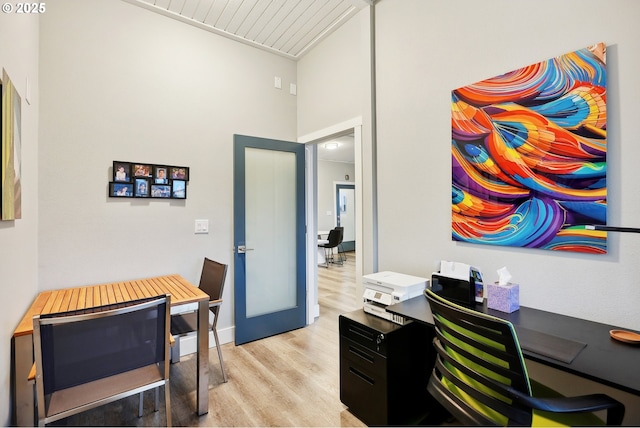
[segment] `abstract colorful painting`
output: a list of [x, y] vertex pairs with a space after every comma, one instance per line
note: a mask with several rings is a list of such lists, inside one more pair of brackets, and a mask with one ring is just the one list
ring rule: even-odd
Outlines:
[[0, 111], [1, 120], [0, 171], [0, 197], [1, 203], [0, 220], [13, 220], [22, 218], [21, 202], [22, 198], [21, 183], [21, 99], [6, 71], [3, 68], [2, 83], [2, 107]]
[[472, 243], [601, 254], [607, 252], [606, 232], [586, 229], [585, 225], [605, 225], [607, 216], [606, 155], [606, 48], [604, 42], [469, 85], [452, 90], [452, 240]]

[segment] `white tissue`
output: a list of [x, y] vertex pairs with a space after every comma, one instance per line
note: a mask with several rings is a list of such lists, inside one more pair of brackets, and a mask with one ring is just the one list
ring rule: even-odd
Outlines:
[[499, 279], [498, 284], [499, 285], [507, 285], [511, 279], [513, 277], [512, 276], [509, 272], [506, 267], [503, 267], [497, 270], [497, 271]]

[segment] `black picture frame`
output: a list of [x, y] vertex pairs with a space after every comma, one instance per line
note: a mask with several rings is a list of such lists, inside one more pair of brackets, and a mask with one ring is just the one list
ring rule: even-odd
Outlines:
[[167, 199], [171, 198], [171, 185], [169, 184], [151, 184], [151, 197], [154, 198], [160, 198]]
[[169, 168], [166, 166], [158, 165], [154, 165], [153, 172], [153, 184], [169, 184]]
[[[190, 172], [189, 167], [164, 164], [158, 164], [113, 160], [112, 165], [112, 179], [109, 183], [109, 197], [125, 197], [167, 199], [186, 199]], [[121, 185], [129, 185], [124, 187]]]
[[109, 197], [125, 197], [129, 198], [133, 197], [134, 191], [133, 187], [133, 183], [117, 182], [109, 182]]
[[131, 164], [128, 162], [113, 161], [113, 182], [131, 182]]
[[186, 180], [172, 180], [171, 189], [171, 197], [175, 199], [186, 199], [187, 185], [187, 184]]
[[175, 166], [171, 166], [169, 169], [169, 178], [173, 180], [174, 179], [180, 180], [189, 181], [189, 167]]
[[150, 186], [149, 179], [145, 178], [135, 178], [134, 187], [134, 197], [141, 198], [146, 198], [150, 197]]
[[149, 178], [152, 177], [153, 173], [153, 168], [152, 164], [133, 163], [135, 164], [132, 164], [132, 176], [135, 177], [145, 177]]

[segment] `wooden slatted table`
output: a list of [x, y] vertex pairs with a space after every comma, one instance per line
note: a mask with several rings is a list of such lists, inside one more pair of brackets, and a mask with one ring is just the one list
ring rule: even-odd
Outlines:
[[209, 296], [204, 292], [177, 274], [164, 276], [78, 287], [43, 291], [39, 293], [13, 333], [13, 370], [15, 382], [14, 391], [14, 423], [19, 426], [33, 426], [38, 423], [34, 419], [33, 386], [26, 381], [33, 362], [33, 316], [41, 314], [46, 314], [94, 307], [116, 303], [121, 303], [142, 298], [170, 294], [172, 307], [193, 303], [198, 305], [197, 360], [196, 371], [197, 383], [197, 411], [200, 416], [208, 412], [208, 339], [209, 333], [208, 314]]

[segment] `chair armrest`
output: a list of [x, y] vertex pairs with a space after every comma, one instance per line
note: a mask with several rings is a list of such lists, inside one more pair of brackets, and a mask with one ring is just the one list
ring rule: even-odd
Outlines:
[[[594, 394], [571, 397], [558, 396], [550, 397], [533, 397], [514, 388], [495, 381], [485, 376], [485, 380], [494, 385], [497, 391], [501, 390], [512, 399], [517, 402], [532, 409], [560, 413], [576, 413], [593, 412], [603, 410], [607, 410], [607, 425], [621, 425], [625, 412], [625, 407], [622, 403], [607, 395], [603, 394]], [[531, 379], [532, 384], [539, 384], [535, 380]], [[543, 384], [542, 388], [547, 388]]]
[[592, 412], [603, 410], [607, 410], [607, 425], [620, 425], [624, 417], [625, 409], [624, 405], [620, 402], [605, 394], [594, 394], [572, 397], [564, 397], [544, 398], [532, 397], [513, 389], [509, 388], [513, 398], [517, 401], [533, 409], [561, 413], [569, 413]]
[[215, 300], [211, 300], [209, 303], [209, 307], [212, 308], [210, 307], [220, 306], [222, 304], [223, 300], [222, 299], [219, 299]]
[[28, 375], [27, 379], [28, 383], [32, 384], [35, 382], [36, 374], [36, 367], [35, 363], [34, 363], [31, 368]]

